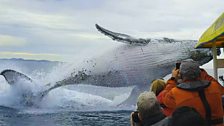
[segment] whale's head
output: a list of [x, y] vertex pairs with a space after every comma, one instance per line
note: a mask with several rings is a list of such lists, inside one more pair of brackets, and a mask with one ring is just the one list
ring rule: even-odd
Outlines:
[[[201, 65], [202, 65], [209, 62], [209, 61], [213, 59], [213, 54], [211, 49], [209, 48], [198, 48], [200, 49], [195, 49], [190, 51], [189, 53], [189, 57], [195, 61], [196, 61]], [[221, 53], [220, 49], [217, 49], [217, 55], [220, 55]]]

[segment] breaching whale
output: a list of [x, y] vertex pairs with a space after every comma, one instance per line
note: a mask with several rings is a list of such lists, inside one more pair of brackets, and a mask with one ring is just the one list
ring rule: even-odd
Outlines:
[[[174, 67], [176, 62], [182, 60], [191, 58], [196, 61], [201, 65], [202, 65], [208, 62], [212, 59], [212, 53], [210, 49], [193, 49], [197, 41], [195, 40], [181, 40], [166, 38], [160, 38], [140, 39], [129, 36], [129, 35], [113, 32], [102, 27], [96, 24], [96, 28], [102, 33], [110, 37], [114, 40], [119, 41], [125, 43], [111, 52], [110, 51], [110, 55], [105, 54], [104, 59], [100, 61], [102, 62], [106, 61], [103, 65], [96, 62], [95, 67], [91, 68], [92, 69], [85, 68], [79, 71], [75, 71], [68, 77], [63, 80], [56, 82], [53, 87], [48, 87], [37, 96], [40, 100], [46, 95], [53, 89], [66, 85], [75, 84], [90, 84], [99, 86], [116, 87], [122, 87], [134, 85], [135, 87], [132, 92], [130, 96], [123, 104], [134, 104], [139, 93], [146, 90], [149, 90], [149, 87], [152, 80], [156, 79], [161, 78], [169, 74]], [[5, 70], [1, 72], [1, 73], [9, 84], [12, 85], [21, 78], [31, 81], [33, 80], [22, 73], [12, 70]], [[99, 68], [101, 70], [95, 70]], [[103, 67], [103, 69], [100, 68]]]

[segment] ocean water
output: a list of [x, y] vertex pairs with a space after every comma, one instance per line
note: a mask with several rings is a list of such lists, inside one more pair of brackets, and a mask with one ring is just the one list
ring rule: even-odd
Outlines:
[[58, 88], [52, 91], [45, 97], [41, 101], [37, 101], [35, 106], [26, 106], [23, 102], [21, 94], [25, 92], [29, 88], [37, 90], [39, 89], [34, 86], [27, 86], [26, 83], [20, 84], [20, 87], [9, 86], [1, 79], [2, 89], [0, 92], [0, 126], [113, 126], [111, 125], [125, 126], [129, 125], [129, 118], [130, 114], [136, 107], [127, 105], [124, 106], [118, 105], [123, 101], [129, 96], [131, 91], [133, 87], [113, 88], [102, 87], [87, 85], [83, 85], [69, 86]]
[[66, 86], [57, 88], [49, 92], [43, 99], [39, 101], [35, 101], [33, 106], [28, 106], [23, 102], [26, 100], [30, 100], [33, 98], [24, 98], [23, 94], [37, 93], [44, 89], [49, 82], [53, 83], [63, 79], [66, 74], [71, 71], [74, 66], [68, 65], [55, 64], [51, 66], [46, 62], [42, 63], [33, 61], [18, 61], [12, 60], [8, 60], [0, 63], [0, 71], [7, 69], [12, 69], [23, 73], [33, 79], [32, 83], [22, 80], [18, 82], [13, 85], [8, 84], [4, 77], [0, 76], [0, 126], [113, 126], [111, 125], [125, 126], [130, 125], [129, 118], [131, 111], [135, 110], [135, 106], [131, 105], [119, 105], [128, 98], [134, 86], [116, 88], [104, 87], [82, 84]]
[[85, 112], [79, 111], [63, 111], [55, 113], [26, 113], [10, 108], [4, 107], [0, 107], [0, 125], [3, 126], [115, 126], [113, 125], [120, 126], [126, 126], [130, 125], [129, 120], [129, 116], [131, 111], [126, 111], [122, 110], [118, 111], [87, 111], [89, 112], [83, 111]]
[[[73, 91], [73, 95], [76, 95], [76, 97], [70, 97], [65, 94], [62, 97], [58, 96], [62, 94], [66, 91], [59, 92], [60, 88], [54, 92], [41, 101], [38, 107], [28, 107], [18, 102], [10, 102], [12, 99], [9, 98], [8, 105], [0, 106], [0, 125], [3, 126], [113, 126], [111, 125], [125, 126], [129, 125], [129, 117], [131, 112], [135, 108], [132, 106], [118, 106], [113, 104], [113, 102], [108, 102], [108, 99], [102, 98], [101, 97], [87, 94], [83, 94], [79, 92]], [[66, 90], [68, 89], [63, 89]], [[72, 93], [67, 93], [70, 94]]]

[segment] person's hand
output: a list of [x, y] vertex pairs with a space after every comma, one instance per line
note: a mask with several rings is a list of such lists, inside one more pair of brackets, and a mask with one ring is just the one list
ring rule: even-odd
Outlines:
[[133, 116], [134, 112], [133, 111], [130, 115], [130, 122], [131, 126], [142, 126], [141, 123], [137, 123], [133, 121]]
[[134, 122], [133, 121], [132, 116], [134, 113], [133, 111], [130, 115], [130, 122], [131, 126], [135, 126]]
[[176, 79], [180, 78], [179, 77], [179, 69], [175, 69], [175, 67], [172, 71], [172, 77], [174, 77]]

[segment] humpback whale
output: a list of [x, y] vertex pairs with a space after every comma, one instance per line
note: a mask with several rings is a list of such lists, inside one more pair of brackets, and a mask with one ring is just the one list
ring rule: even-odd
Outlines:
[[[77, 84], [90, 84], [99, 86], [116, 87], [135, 86], [131, 93], [130, 97], [123, 104], [135, 104], [136, 99], [140, 92], [144, 91], [149, 89], [150, 84], [152, 80], [156, 79], [161, 78], [169, 74], [174, 67], [176, 62], [182, 60], [191, 58], [196, 61], [201, 65], [202, 65], [212, 60], [212, 53], [210, 49], [195, 49], [194, 47], [197, 41], [195, 40], [182, 40], [167, 38], [159, 38], [141, 39], [135, 38], [129, 35], [124, 34], [110, 31], [96, 24], [97, 30], [116, 41], [123, 42], [124, 44], [110, 52], [110, 53], [101, 58], [99, 58], [102, 63], [96, 62], [94, 67], [90, 69], [89, 67], [83, 69], [79, 71], [75, 71], [68, 77], [62, 80], [55, 83], [54, 86], [48, 86], [45, 90], [40, 92], [35, 98], [41, 100], [45, 96], [52, 90], [59, 87], [66, 85]], [[22, 73], [12, 70], [5, 70], [1, 72], [1, 73], [9, 84], [12, 85], [17, 81], [22, 78], [28, 81], [32, 82], [32, 79]], [[32, 100], [28, 104], [33, 105]]]

